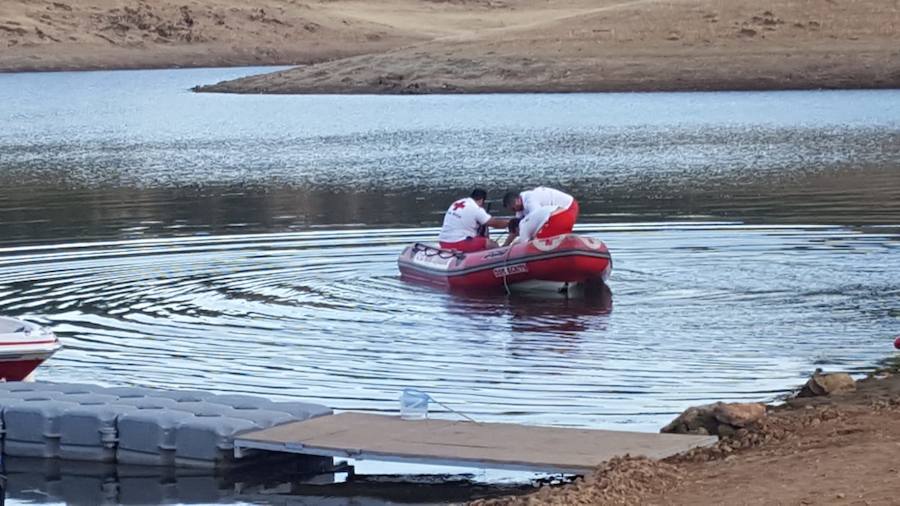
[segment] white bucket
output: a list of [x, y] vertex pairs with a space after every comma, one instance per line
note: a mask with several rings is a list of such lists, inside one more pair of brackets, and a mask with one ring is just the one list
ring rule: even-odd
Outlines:
[[430, 398], [428, 394], [415, 389], [408, 389], [404, 389], [400, 397], [400, 415], [403, 420], [422, 420], [427, 418], [428, 409], [428, 405]]

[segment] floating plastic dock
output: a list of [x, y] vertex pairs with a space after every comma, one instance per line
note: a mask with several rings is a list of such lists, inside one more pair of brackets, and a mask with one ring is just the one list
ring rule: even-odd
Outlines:
[[695, 447], [713, 445], [717, 437], [530, 426], [495, 423], [480, 423], [431, 419], [410, 421], [396, 417], [358, 413], [342, 413], [282, 425], [259, 431], [239, 435], [233, 443], [238, 454], [250, 449], [356, 459], [506, 469], [553, 473], [584, 474], [609, 459], [626, 454], [658, 459], [674, 455]]
[[68, 460], [143, 465], [212, 468], [227, 466], [234, 462], [234, 438], [236, 434], [332, 414], [331, 409], [322, 405], [299, 402], [275, 402], [265, 398], [245, 395], [216, 395], [205, 391], [163, 390], [133, 387], [109, 388], [87, 384], [10, 382], [0, 384], [0, 415], [4, 455], [20, 457], [58, 458]]
[[277, 402], [249, 395], [218, 395], [203, 391], [163, 390], [133, 387], [108, 388], [90, 384], [39, 383], [0, 383], [0, 413], [3, 453], [8, 456], [129, 465], [215, 469], [231, 467], [239, 458], [243, 462], [296, 457], [310, 473], [330, 469], [333, 457], [426, 464], [506, 469], [554, 473], [583, 474], [612, 457], [626, 455], [662, 458], [716, 442], [716, 437], [529, 426], [430, 419], [409, 421], [398, 417], [349, 412], [333, 415], [330, 407], [302, 402]]

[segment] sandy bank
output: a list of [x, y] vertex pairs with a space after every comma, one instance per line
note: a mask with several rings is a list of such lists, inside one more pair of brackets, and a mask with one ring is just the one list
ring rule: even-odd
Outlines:
[[897, 505], [897, 482], [900, 477], [900, 376], [885, 374], [857, 382], [857, 391], [821, 397], [792, 399], [782, 406], [770, 407], [768, 415], [759, 422], [729, 438], [721, 439], [717, 446], [659, 462], [642, 459], [619, 459], [608, 463], [591, 476], [570, 485], [544, 488], [534, 494], [474, 502], [478, 506], [501, 505], [694, 505], [698, 504], [757, 505]]
[[294, 64], [303, 65], [287, 71], [201, 87], [201, 91], [249, 93], [421, 93], [670, 90], [857, 88], [900, 87], [900, 7], [893, 1], [762, 0], [754, 3], [731, 0], [383, 0], [375, 3], [358, 0], [260, 0], [250, 3], [233, 0], [82, 0], [4, 0], [0, 5], [0, 71], [101, 69]]
[[527, 1], [502, 3], [490, 9], [470, 12], [474, 19], [511, 19], [505, 26], [478, 28], [383, 52], [318, 63], [280, 72], [202, 87], [200, 91], [251, 93], [380, 93], [555, 92], [659, 90], [866, 88], [900, 87], [900, 47], [895, 42], [900, 34], [900, 10], [895, 3], [872, 0], [845, 3], [810, 0], [765, 0], [758, 2], [737, 2], [733, 0], [686, 0], [670, 2], [647, 0], [585, 2], [553, 0], [539, 4]]
[[351, 8], [349, 2], [281, 0], [255, 0], [251, 2], [224, 0], [179, 1], [174, 0], [5, 0], [0, 3], [0, 71], [105, 69], [290, 64], [309, 63], [386, 50], [429, 39], [444, 34], [423, 26], [383, 24], [379, 9], [361, 4]]

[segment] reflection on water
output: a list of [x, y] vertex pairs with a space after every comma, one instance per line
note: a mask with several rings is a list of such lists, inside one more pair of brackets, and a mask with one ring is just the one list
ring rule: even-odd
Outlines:
[[602, 322], [602, 316], [611, 313], [613, 305], [613, 295], [609, 286], [602, 284], [596, 287], [573, 286], [565, 294], [560, 291], [561, 285], [557, 283], [548, 283], [544, 286], [513, 285], [508, 297], [465, 295], [458, 295], [447, 299], [446, 311], [461, 318], [469, 318], [507, 316], [510, 331], [514, 333], [533, 333], [543, 335], [551, 334], [562, 337], [569, 335], [576, 336], [587, 330], [589, 325], [595, 330], [600, 330], [605, 326]]
[[148, 466], [135, 466], [14, 457], [4, 457], [5, 504], [57, 503], [79, 505], [222, 504], [245, 504], [347, 506], [363, 504], [373, 506], [436, 504], [518, 492], [523, 487], [512, 485], [490, 485], [473, 483], [468, 475], [436, 476], [432, 479], [415, 481], [408, 477], [402, 482], [390, 481], [388, 477], [370, 476], [347, 480], [346, 473], [312, 475], [296, 472], [298, 468], [286, 461], [279, 465], [265, 467], [251, 466], [213, 474], [204, 470], [177, 469]]
[[237, 479], [233, 476], [211, 475], [206, 472], [195, 472], [144, 466], [123, 466], [86, 462], [67, 462], [54, 459], [37, 459], [4, 457], [4, 473], [7, 478], [7, 498], [20, 503], [62, 502], [66, 504], [159, 504], [175, 502], [191, 504], [233, 502], [236, 491], [245, 483], [252, 483], [253, 477], [248, 480]]
[[0, 235], [5, 243], [97, 238], [304, 230], [319, 226], [372, 227], [435, 226], [447, 204], [477, 184], [492, 190], [497, 198], [508, 187], [545, 184], [566, 188], [579, 198], [585, 222], [644, 221], [703, 215], [759, 223], [830, 224], [898, 224], [900, 215], [900, 91], [518, 95], [388, 97], [359, 96], [240, 96], [193, 94], [186, 90], [201, 81], [213, 81], [253, 69], [0, 75], [0, 180]]

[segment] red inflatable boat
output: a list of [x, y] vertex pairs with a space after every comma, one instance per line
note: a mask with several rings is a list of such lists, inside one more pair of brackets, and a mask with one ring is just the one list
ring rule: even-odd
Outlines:
[[528, 281], [543, 281], [563, 283], [581, 283], [608, 279], [612, 265], [611, 257], [605, 244], [598, 239], [574, 234], [567, 234], [513, 245], [509, 247], [470, 253], [462, 253], [416, 242], [405, 249], [397, 260], [402, 278], [469, 291], [481, 291], [502, 290], [507, 286]]

